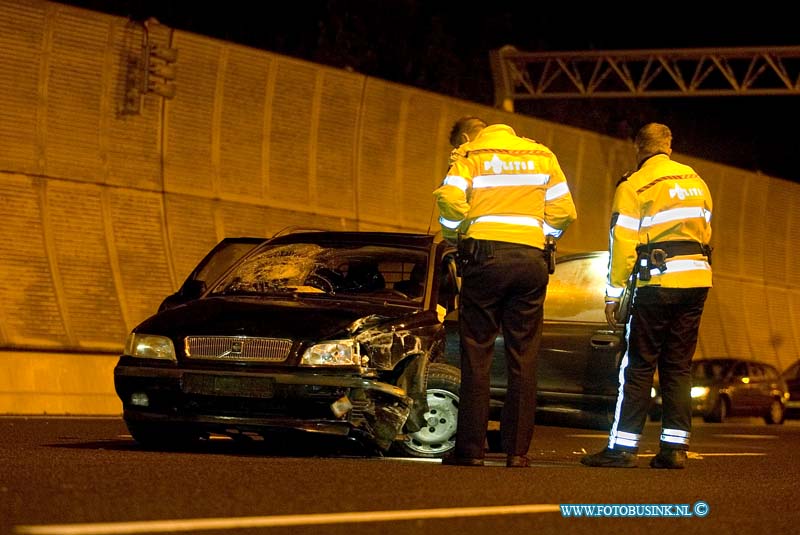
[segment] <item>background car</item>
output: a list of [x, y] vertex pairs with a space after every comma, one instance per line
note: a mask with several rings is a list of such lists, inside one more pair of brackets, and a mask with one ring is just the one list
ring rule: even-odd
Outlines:
[[[223, 239], [196, 267], [179, 290], [161, 303], [158, 313], [135, 328], [115, 371], [115, 382], [130, 432], [138, 442], [157, 448], [199, 441], [213, 432], [238, 437], [273, 435], [283, 431], [311, 431], [351, 438], [379, 450], [417, 457], [441, 457], [454, 446], [460, 381], [457, 307], [459, 282], [455, 249], [438, 237], [414, 234], [315, 231], [281, 234], [268, 240], [250, 237]], [[622, 331], [607, 326], [602, 308], [608, 253], [599, 251], [560, 257], [548, 289], [538, 378], [537, 423], [607, 429], [615, 406]], [[507, 388], [502, 336], [496, 342], [491, 384], [493, 417], [498, 420]], [[421, 358], [429, 362], [424, 392], [418, 391]], [[282, 346], [280, 356], [263, 357], [277, 346]]]
[[796, 419], [800, 418], [800, 360], [797, 360], [785, 370], [781, 373], [781, 377], [786, 384], [789, 395], [786, 405], [785, 417], [791, 419]]
[[[750, 416], [763, 417], [767, 424], [780, 424], [784, 422], [788, 392], [786, 382], [782, 379], [774, 366], [748, 358], [736, 357], [711, 357], [693, 359], [691, 370], [692, 382], [691, 398], [693, 415], [702, 417], [705, 422], [720, 423], [733, 416]], [[660, 419], [662, 412], [660, 384], [656, 381], [653, 388], [653, 404], [649, 414], [652, 421]]]

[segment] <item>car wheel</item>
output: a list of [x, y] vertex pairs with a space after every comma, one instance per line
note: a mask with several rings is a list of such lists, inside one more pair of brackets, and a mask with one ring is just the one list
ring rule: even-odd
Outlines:
[[703, 416], [704, 421], [708, 423], [721, 423], [725, 421], [727, 417], [728, 413], [728, 406], [725, 398], [719, 397], [716, 402], [712, 410], [709, 414]]
[[767, 424], [784, 424], [784, 413], [785, 413], [783, 405], [777, 400], [773, 400], [769, 408], [768, 413], [764, 417]]
[[402, 456], [424, 458], [437, 458], [441, 457], [454, 448], [455, 442], [458, 414], [460, 379], [460, 371], [452, 366], [440, 363], [434, 363], [429, 366], [427, 385], [427, 399], [428, 409], [424, 416], [425, 424], [419, 431], [407, 434], [405, 440], [395, 442], [393, 449]]
[[167, 428], [167, 426], [151, 424], [139, 422], [125, 422], [133, 439], [143, 447], [153, 449], [178, 449], [189, 448], [196, 445], [203, 439], [207, 437], [206, 435], [186, 430]]

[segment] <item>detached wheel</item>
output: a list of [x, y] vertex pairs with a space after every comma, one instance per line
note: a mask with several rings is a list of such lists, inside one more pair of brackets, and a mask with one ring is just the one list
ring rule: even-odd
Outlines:
[[393, 444], [393, 448], [398, 454], [406, 457], [429, 458], [438, 458], [454, 448], [455, 442], [458, 414], [460, 379], [460, 371], [456, 368], [446, 364], [434, 363], [429, 366], [427, 385], [427, 398], [428, 410], [425, 414], [425, 424], [419, 431], [409, 434], [404, 441], [398, 441]]
[[777, 400], [773, 400], [769, 408], [768, 413], [764, 417], [766, 424], [784, 424], [785, 414], [784, 406]]

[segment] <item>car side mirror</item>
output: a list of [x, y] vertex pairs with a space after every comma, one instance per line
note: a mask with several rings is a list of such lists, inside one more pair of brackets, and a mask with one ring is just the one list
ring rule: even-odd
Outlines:
[[192, 279], [185, 282], [179, 293], [184, 299], [189, 300], [195, 299], [201, 296], [207, 289], [205, 281], [197, 279]]

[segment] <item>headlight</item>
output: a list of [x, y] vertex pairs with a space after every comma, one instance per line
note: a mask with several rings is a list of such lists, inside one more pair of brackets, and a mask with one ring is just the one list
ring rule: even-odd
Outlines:
[[696, 386], [691, 388], [691, 398], [705, 398], [708, 394], [710, 390], [709, 387], [704, 387]]
[[359, 365], [361, 361], [358, 349], [358, 345], [352, 340], [338, 340], [317, 344], [306, 350], [302, 357], [300, 365], [304, 366], [350, 366]]
[[170, 338], [162, 336], [133, 333], [127, 338], [125, 349], [125, 354], [130, 356], [139, 358], [158, 359], [177, 361], [174, 346]]
[[650, 396], [651, 398], [655, 398], [657, 394], [657, 392], [655, 388], [653, 387], [651, 387], [650, 392]]

